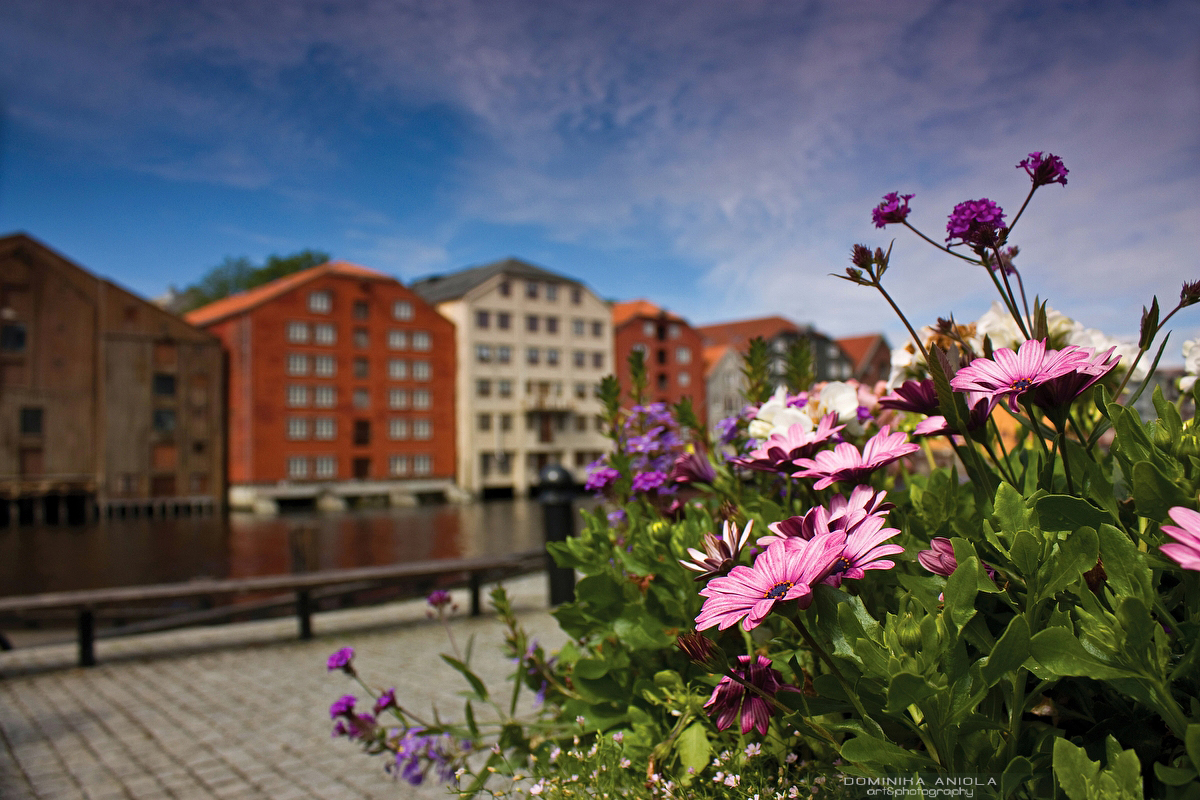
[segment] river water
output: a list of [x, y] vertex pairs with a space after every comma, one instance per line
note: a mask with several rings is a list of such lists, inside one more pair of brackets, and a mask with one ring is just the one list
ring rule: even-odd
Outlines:
[[[182, 581], [198, 577], [231, 578], [288, 573], [302, 567], [309, 570], [383, 565], [428, 559], [499, 555], [540, 548], [543, 543], [543, 509], [536, 500], [520, 499], [444, 505], [337, 512], [294, 512], [270, 517], [244, 514], [166, 519], [109, 520], [78, 526], [11, 526], [0, 528], [0, 596]], [[576, 505], [591, 506], [595, 503], [584, 499]], [[298, 557], [296, 542], [303, 542]]]

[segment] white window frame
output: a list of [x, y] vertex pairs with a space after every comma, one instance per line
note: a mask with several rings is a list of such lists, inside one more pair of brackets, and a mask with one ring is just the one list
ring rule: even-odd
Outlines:
[[411, 341], [413, 350], [420, 351], [430, 351], [432, 348], [432, 342], [430, 334], [425, 331], [417, 331], [412, 333]]
[[309, 472], [309, 458], [301, 456], [291, 456], [287, 458], [287, 477], [291, 480], [300, 480], [308, 478]]
[[286, 406], [292, 408], [299, 408], [308, 407], [310, 403], [309, 391], [309, 387], [301, 385], [288, 385], [286, 388]]
[[388, 378], [391, 380], [406, 380], [408, 376], [408, 362], [403, 359], [390, 359], [388, 365]]
[[286, 425], [288, 429], [286, 435], [289, 440], [307, 440], [309, 437], [309, 419], [302, 417], [288, 417]]
[[327, 441], [336, 439], [336, 418], [320, 417], [314, 420], [313, 433], [314, 439]]
[[408, 349], [408, 335], [405, 330], [391, 329], [388, 331], [387, 344], [388, 348], [394, 350], [404, 350]]
[[431, 378], [431, 365], [429, 361], [413, 361], [412, 368], [413, 379], [417, 381], [429, 381]]
[[314, 375], [318, 377], [334, 377], [336, 374], [336, 358], [331, 355], [315, 355], [313, 361]]
[[307, 354], [293, 353], [289, 353], [286, 357], [286, 371], [288, 375], [306, 375], [309, 373], [310, 359]]
[[329, 314], [332, 310], [332, 303], [333, 299], [332, 292], [328, 290], [316, 290], [309, 293], [307, 306], [309, 311], [313, 313]]
[[331, 346], [336, 344], [337, 340], [337, 331], [335, 325], [328, 323], [319, 323], [314, 325], [313, 340], [315, 344]]
[[403, 418], [390, 418], [388, 424], [388, 437], [392, 440], [407, 440], [409, 437], [409, 428], [408, 421]]
[[431, 407], [432, 403], [431, 393], [427, 390], [415, 390], [412, 394], [413, 408], [418, 409], [427, 409]]
[[400, 300], [393, 303], [393, 317], [398, 320], [411, 320], [414, 316], [414, 309], [411, 302]]
[[411, 428], [413, 439], [426, 441], [433, 438], [432, 424], [429, 419], [422, 418], [413, 420]]
[[317, 479], [333, 479], [337, 477], [337, 457], [330, 455], [315, 457], [314, 470], [314, 474]]
[[388, 407], [391, 409], [404, 409], [409, 407], [409, 392], [405, 389], [390, 389], [388, 395]]
[[286, 335], [288, 343], [297, 343], [304, 344], [309, 342], [310, 336], [310, 329], [308, 323], [297, 321], [291, 321], [287, 323]]
[[332, 408], [336, 406], [337, 402], [337, 391], [335, 386], [318, 386], [315, 391], [313, 402], [314, 406], [318, 408]]

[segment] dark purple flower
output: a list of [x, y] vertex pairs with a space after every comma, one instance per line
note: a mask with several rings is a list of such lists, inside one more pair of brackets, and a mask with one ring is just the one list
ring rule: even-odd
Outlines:
[[999, 232], [1004, 226], [1004, 212], [1000, 206], [986, 198], [980, 200], [966, 201], [957, 205], [948, 220], [946, 244], [951, 244], [955, 239], [978, 248], [991, 248], [999, 242]]
[[992, 359], [978, 358], [958, 371], [950, 381], [952, 388], [962, 392], [975, 392], [997, 401], [1007, 399], [1010, 411], [1018, 411], [1018, 400], [1026, 393], [1054, 379], [1075, 371], [1089, 363], [1093, 351], [1070, 345], [1059, 351], [1046, 349], [1045, 340], [1026, 340], [1016, 353], [1006, 347], [994, 351]]
[[872, 218], [876, 228], [882, 228], [889, 224], [904, 222], [909, 213], [908, 202], [915, 194], [900, 195], [896, 192], [892, 192], [885, 195], [882, 202], [872, 211]]
[[652, 471], [640, 473], [634, 476], [631, 489], [635, 492], [648, 492], [656, 489], [666, 483], [668, 476], [664, 472], [653, 470]]
[[731, 416], [718, 421], [716, 427], [720, 442], [726, 445], [731, 444], [737, 437], [741, 420], [741, 416]]
[[354, 650], [350, 647], [345, 647], [336, 651], [328, 658], [327, 665], [327, 669], [331, 672], [340, 669], [352, 676], [355, 674], [353, 666], [351, 662], [354, 656]]
[[1081, 362], [1074, 370], [1047, 381], [1034, 390], [1033, 400], [1035, 404], [1044, 409], [1064, 408], [1118, 365], [1121, 356], [1114, 356], [1115, 346], [1103, 353], [1097, 354], [1090, 348], [1081, 348], [1079, 352], [1088, 354], [1086, 360]]
[[[934, 537], [930, 542], [930, 550], [918, 552], [917, 556], [919, 563], [929, 571], [937, 575], [948, 577], [957, 569], [957, 562], [951, 540], [944, 537]], [[984, 562], [982, 565], [990, 578], [995, 579], [995, 570]]]
[[584, 489], [590, 491], [602, 492], [615, 482], [620, 476], [619, 470], [606, 465], [601, 465], [591, 470], [588, 474]]
[[837, 482], [849, 482], [860, 483], [875, 470], [920, 449], [919, 445], [908, 442], [908, 436], [902, 432], [891, 433], [890, 426], [884, 425], [876, 435], [866, 442], [861, 452], [852, 444], [843, 442], [832, 450], [817, 453], [814, 458], [797, 459], [796, 464], [803, 468], [795, 476], [819, 478], [813, 488], [823, 489]]
[[[748, 689], [732, 677], [725, 676], [718, 684], [704, 706], [715, 719], [717, 730], [729, 728], [735, 721], [739, 721], [742, 735], [756, 728], [761, 735], [766, 735], [771, 714], [771, 705], [764, 697]], [[770, 698], [780, 691], [801, 691], [795, 687], [785, 683], [780, 672], [771, 667], [771, 660], [760, 655], [754, 657], [743, 655], [737, 657], [740, 665], [730, 670], [733, 676], [760, 690]]]
[[882, 408], [930, 415], [939, 412], [939, 403], [933, 379], [908, 380], [894, 389], [891, 393], [880, 398], [878, 402]]
[[712, 484], [716, 477], [716, 472], [707, 458], [699, 452], [683, 453], [676, 458], [669, 476], [671, 482], [677, 484], [701, 483]]
[[373, 712], [377, 715], [390, 708], [396, 708], [398, 705], [396, 700], [394, 688], [389, 688], [381, 693], [375, 702]]
[[329, 711], [331, 719], [335, 719], [341, 716], [352, 716], [353, 714], [357, 699], [354, 695], [344, 695], [331, 704]]
[[1180, 295], [1180, 307], [1186, 307], [1200, 302], [1200, 281], [1197, 281], [1183, 284]]
[[618, 527], [627, 521], [627, 513], [622, 509], [619, 508], [607, 513], [606, 518], [610, 527]]
[[389, 767], [389, 771], [393, 770], [412, 785], [421, 785], [430, 770], [434, 770], [441, 781], [446, 782], [453, 778], [456, 767], [465, 756], [465, 747], [448, 734], [427, 734], [422, 727], [414, 727], [405, 731], [403, 736], [395, 745], [396, 753], [394, 765]]
[[427, 603], [434, 608], [440, 610], [452, 602], [452, 598], [449, 592], [442, 589], [435, 589], [427, 596]]
[[698, 581], [724, 574], [735, 564], [742, 549], [748, 540], [753, 524], [753, 520], [748, 521], [740, 535], [735, 527], [729, 520], [723, 522], [722, 534], [720, 539], [711, 533], [705, 533], [702, 540], [703, 552], [689, 547], [687, 551], [692, 560], [678, 562], [688, 569], [700, 573], [694, 580]]
[[1067, 182], [1068, 171], [1059, 157], [1049, 153], [1039, 152], [1030, 152], [1027, 158], [1018, 164], [1016, 168], [1024, 168], [1031, 178], [1033, 187], [1037, 187], [1054, 183], [1060, 183], [1065, 186]]

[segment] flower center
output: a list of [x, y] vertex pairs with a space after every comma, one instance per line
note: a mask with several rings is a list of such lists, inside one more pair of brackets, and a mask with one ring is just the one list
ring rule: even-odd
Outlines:
[[838, 558], [835, 562], [831, 571], [831, 575], [837, 575], [843, 573], [849, 569], [851, 565], [851, 563], [849, 559], [843, 556]]
[[1011, 388], [1016, 391], [1024, 391], [1028, 389], [1033, 385], [1033, 381], [1028, 378], [1021, 378], [1016, 380], [1011, 384]]
[[789, 581], [784, 581], [775, 585], [764, 594], [764, 599], [780, 599], [793, 587], [794, 583]]

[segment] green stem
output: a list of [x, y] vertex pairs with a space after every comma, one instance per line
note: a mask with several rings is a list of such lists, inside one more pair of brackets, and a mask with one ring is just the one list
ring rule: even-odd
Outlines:
[[807, 629], [798, 614], [795, 620], [797, 628], [808, 645], [825, 663], [838, 681], [847, 697], [862, 720], [875, 722], [866, 711], [853, 688], [827, 653], [816, 641]]
[[1019, 210], [1008, 227], [1009, 233], [1010, 233], [1017, 223], [1026, 208], [1035, 192], [1038, 187], [1034, 184], [1031, 188], [1028, 194]]
[[[1003, 282], [1004, 288], [1008, 302], [1018, 324], [1021, 328], [1027, 339], [1030, 338], [1029, 328], [1032, 328], [1032, 319], [1027, 319], [1023, 320], [1016, 305], [1016, 298], [1011, 286], [1007, 272], [1004, 268], [1000, 251], [998, 246], [994, 246], [993, 251], [996, 261], [996, 270], [989, 270], [993, 272], [998, 271]], [[1026, 317], [1028, 317], [1028, 311], [1026, 307]], [[1029, 327], [1026, 327], [1026, 322]]]
[[898, 306], [883, 287], [877, 277], [872, 284], [882, 295], [889, 304], [905, 326], [917, 347], [920, 351], [927, 365], [929, 362], [929, 355], [922, 341]]
[[902, 224], [921, 238], [938, 249], [972, 264], [979, 265], [978, 261], [963, 255], [945, 246], [934, 241], [918, 230], [906, 221], [903, 221]]

